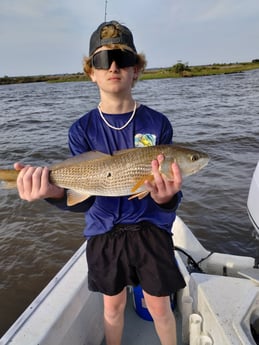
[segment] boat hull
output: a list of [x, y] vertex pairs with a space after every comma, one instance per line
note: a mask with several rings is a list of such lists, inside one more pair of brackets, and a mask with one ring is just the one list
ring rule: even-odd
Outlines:
[[[173, 228], [176, 251], [175, 256], [186, 283], [186, 287], [178, 292], [175, 313], [177, 322], [180, 327], [178, 330], [179, 344], [206, 344], [235, 345], [256, 345], [250, 329], [259, 321], [259, 281], [258, 270], [253, 268], [254, 264], [254, 259], [250, 257], [243, 257], [217, 253], [211, 253], [204, 248], [181, 219], [177, 216]], [[87, 264], [85, 256], [85, 242], [69, 261], [0, 340], [0, 345], [72, 345], [102, 345], [104, 336], [103, 325], [103, 308], [101, 294], [89, 292], [87, 285]], [[158, 345], [159, 341], [152, 326], [152, 322], [141, 320], [133, 308], [133, 300], [130, 288], [126, 318], [126, 329], [129, 324], [127, 335], [124, 335], [123, 344], [146, 345]], [[187, 252], [194, 261], [199, 262], [199, 266], [202, 272], [190, 272], [187, 258], [183, 252]], [[140, 325], [138, 330], [134, 333], [133, 330], [136, 324]]]

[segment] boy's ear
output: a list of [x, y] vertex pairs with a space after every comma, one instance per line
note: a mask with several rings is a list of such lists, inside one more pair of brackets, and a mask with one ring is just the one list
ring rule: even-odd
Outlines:
[[136, 66], [134, 66], [134, 80], [137, 80], [139, 76], [140, 72], [139, 68]]
[[88, 75], [89, 75], [89, 76], [92, 81], [92, 82], [96, 82], [96, 77], [95, 76], [94, 69], [91, 69], [91, 70]]

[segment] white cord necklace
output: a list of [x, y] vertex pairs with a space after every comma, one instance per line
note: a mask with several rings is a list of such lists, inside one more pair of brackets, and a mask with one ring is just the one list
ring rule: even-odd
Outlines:
[[132, 114], [127, 122], [121, 127], [116, 127], [110, 124], [105, 118], [101, 110], [101, 106], [99, 103], [98, 107], [99, 113], [102, 119], [108, 127], [109, 127], [115, 130], [119, 130], [118, 131], [123, 129], [126, 128], [133, 119], [135, 115], [137, 106], [137, 102], [135, 100], [134, 108]]

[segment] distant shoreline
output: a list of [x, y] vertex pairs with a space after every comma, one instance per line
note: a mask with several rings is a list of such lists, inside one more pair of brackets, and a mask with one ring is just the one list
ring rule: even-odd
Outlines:
[[[148, 69], [141, 75], [140, 80], [155, 79], [170, 78], [189, 77], [204, 76], [224, 74], [240, 73], [245, 71], [259, 69], [259, 58], [250, 62], [237, 63], [221, 64], [203, 65], [197, 66], [190, 66], [179, 63], [171, 67], [166, 68]], [[66, 82], [89, 81], [89, 78], [82, 73], [75, 73], [73, 74], [67, 74], [28, 76], [17, 76], [13, 77], [5, 76], [0, 79], [0, 85], [17, 84], [23, 83], [44, 82]]]

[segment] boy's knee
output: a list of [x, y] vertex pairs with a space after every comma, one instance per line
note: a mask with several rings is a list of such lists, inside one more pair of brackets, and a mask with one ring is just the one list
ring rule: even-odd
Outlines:
[[119, 317], [124, 313], [125, 307], [125, 303], [118, 303], [120, 304], [111, 305], [104, 307], [104, 314], [105, 318], [110, 320], [115, 319]]
[[172, 315], [172, 311], [170, 309], [163, 307], [149, 307], [148, 309], [154, 320], [162, 320], [171, 319]]
[[125, 297], [123, 293], [119, 296], [109, 297], [106, 296], [104, 299], [104, 316], [109, 319], [115, 319], [119, 316], [120, 317], [124, 312], [126, 304], [126, 295]]

